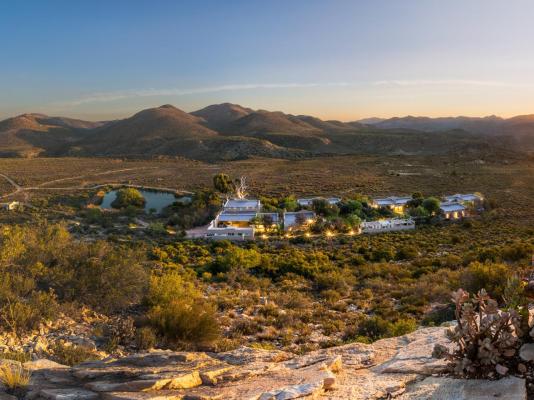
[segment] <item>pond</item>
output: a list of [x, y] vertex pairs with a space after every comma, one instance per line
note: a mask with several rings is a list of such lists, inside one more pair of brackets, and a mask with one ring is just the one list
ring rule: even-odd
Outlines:
[[[156, 210], [157, 214], [161, 213], [164, 208], [168, 206], [177, 201], [177, 200], [174, 194], [166, 192], [149, 191], [145, 190], [139, 190], [145, 199], [145, 204], [144, 209], [147, 214], [152, 209]], [[113, 190], [106, 193], [103, 198], [102, 202], [100, 206], [103, 209], [112, 209], [111, 203], [116, 199], [117, 190]]]

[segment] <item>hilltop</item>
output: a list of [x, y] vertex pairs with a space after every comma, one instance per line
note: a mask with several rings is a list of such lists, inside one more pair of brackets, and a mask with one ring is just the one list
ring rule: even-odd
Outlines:
[[235, 104], [224, 103], [214, 105], [189, 113], [169, 105], [143, 110], [128, 118], [107, 122], [93, 122], [35, 114], [26, 114], [0, 121], [0, 155], [13, 157], [62, 156], [164, 157], [183, 157], [196, 160], [211, 161], [264, 157], [289, 159], [337, 154], [374, 154], [389, 155], [403, 154], [420, 155], [468, 154], [495, 155], [534, 150], [534, 116], [530, 115], [504, 119], [498, 117], [472, 118], [464, 117], [444, 118], [411, 117], [387, 119], [368, 119], [354, 122], [326, 121], [312, 116], [287, 114], [280, 111], [255, 110]]

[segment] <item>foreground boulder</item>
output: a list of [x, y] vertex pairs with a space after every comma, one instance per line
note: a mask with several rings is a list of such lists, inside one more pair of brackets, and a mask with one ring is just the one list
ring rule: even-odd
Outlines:
[[[525, 381], [519, 378], [509, 377], [496, 381], [462, 380], [432, 375], [445, 373], [446, 369], [445, 361], [433, 358], [432, 353], [435, 344], [451, 347], [445, 336], [445, 327], [421, 329], [405, 336], [381, 340], [371, 344], [354, 343], [316, 351], [300, 356], [284, 352], [243, 347], [225, 353], [179, 352], [156, 350], [120, 358], [88, 362], [70, 368], [45, 360], [34, 361], [24, 366], [34, 371], [26, 399], [73, 400], [105, 399], [110, 400], [136, 399], [181, 400], [288, 400], [295, 399], [366, 400], [396, 398], [404, 400], [427, 399], [454, 400], [506, 398], [512, 400], [526, 400]], [[14, 400], [3, 393], [0, 399]]]

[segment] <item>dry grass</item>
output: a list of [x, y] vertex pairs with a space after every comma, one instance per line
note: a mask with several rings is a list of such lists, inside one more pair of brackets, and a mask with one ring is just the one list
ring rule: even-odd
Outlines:
[[14, 364], [5, 364], [0, 367], [0, 382], [10, 390], [21, 389], [25, 388], [30, 384], [31, 372], [27, 370], [20, 365]]

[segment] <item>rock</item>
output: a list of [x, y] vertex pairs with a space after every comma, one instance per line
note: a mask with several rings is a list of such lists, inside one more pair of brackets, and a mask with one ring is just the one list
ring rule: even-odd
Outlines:
[[[398, 352], [387, 362], [380, 366], [377, 371], [384, 373], [415, 373], [425, 375], [430, 375], [443, 372], [447, 369], [447, 361], [443, 359], [433, 358], [434, 348], [437, 344], [452, 351], [454, 346], [445, 336], [446, 328], [440, 327], [438, 328], [427, 328], [421, 329], [403, 337], [408, 343], [400, 348]], [[391, 339], [383, 339], [386, 341]]]
[[526, 343], [521, 346], [519, 353], [521, 359], [528, 362], [533, 361], [534, 361], [534, 343]]
[[322, 390], [322, 382], [315, 382], [313, 383], [309, 383], [291, 386], [280, 389], [262, 393], [258, 399], [259, 400], [289, 400], [298, 398], [306, 396], [311, 396], [315, 395]]
[[203, 384], [208, 385], [216, 385], [220, 376], [221, 376], [236, 368], [232, 366], [223, 365], [221, 366], [217, 366], [208, 370], [200, 371], [200, 377]]
[[509, 369], [506, 367], [500, 364], [497, 364], [495, 368], [496, 372], [501, 375], [506, 375]]
[[515, 377], [509, 377], [494, 381], [486, 380], [468, 380], [439, 377], [428, 377], [421, 381], [416, 383], [407, 388], [405, 392], [397, 399], [404, 400], [439, 399], [456, 400], [484, 400], [497, 398], [509, 400], [526, 400], [527, 396], [525, 384], [525, 380]]
[[38, 360], [26, 362], [22, 364], [24, 368], [33, 371], [45, 369], [67, 369], [71, 367], [67, 366], [66, 366], [47, 359], [36, 359]]
[[72, 336], [67, 338], [67, 343], [71, 343], [70, 344], [78, 347], [82, 347], [92, 351], [96, 351], [97, 347], [94, 341], [90, 339], [83, 337]]
[[38, 393], [42, 398], [50, 400], [95, 400], [99, 398], [98, 394], [90, 391], [76, 388], [65, 388], [61, 389], [43, 389]]
[[14, 396], [9, 394], [0, 392], [0, 400], [17, 400], [17, 397]]
[[288, 360], [294, 357], [292, 354], [277, 350], [268, 350], [251, 348], [242, 346], [243, 347], [230, 351], [211, 355], [215, 358], [233, 365], [242, 365], [254, 362], [278, 362]]
[[202, 381], [197, 370], [189, 373], [185, 373], [168, 378], [158, 378], [156, 375], [154, 379], [142, 379], [122, 382], [104, 381], [100, 381], [90, 382], [85, 385], [86, 388], [96, 392], [133, 392], [153, 390], [165, 390], [188, 389], [193, 388], [202, 384]]
[[519, 363], [517, 367], [518, 371], [523, 374], [527, 372], [527, 368], [523, 363]]

